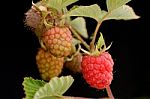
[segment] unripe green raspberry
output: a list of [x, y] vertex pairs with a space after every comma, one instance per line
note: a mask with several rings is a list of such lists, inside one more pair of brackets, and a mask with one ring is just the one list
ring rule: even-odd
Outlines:
[[54, 57], [51, 53], [45, 51], [44, 49], [40, 48], [36, 56], [36, 61], [40, 74], [42, 79], [48, 81], [53, 77], [58, 76], [59, 76], [60, 72], [61, 73], [63, 66], [64, 62], [64, 58], [63, 57], [61, 58]]

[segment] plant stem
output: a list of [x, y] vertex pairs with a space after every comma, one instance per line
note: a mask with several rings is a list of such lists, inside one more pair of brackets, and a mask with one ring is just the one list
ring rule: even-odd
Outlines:
[[94, 32], [94, 35], [92, 40], [90, 44], [90, 49], [93, 51], [95, 49], [95, 45], [94, 45], [96, 38], [97, 33], [101, 24], [101, 22], [98, 22], [96, 28]]
[[107, 89], [106, 90], [108, 95], [110, 99], [114, 99], [114, 97], [111, 91], [110, 86], [109, 86], [105, 88]]
[[70, 28], [73, 33], [76, 37], [77, 38], [78, 38], [85, 47], [89, 50], [90, 50], [90, 47], [89, 46], [81, 37], [74, 29]]
[[107, 14], [105, 14], [102, 18], [97, 24], [96, 29], [95, 29], [93, 38], [91, 42], [90, 43], [90, 47], [91, 51], [94, 51], [95, 49], [95, 45], [94, 45], [98, 31], [101, 25], [104, 20], [110, 13], [111, 12], [107, 12]]

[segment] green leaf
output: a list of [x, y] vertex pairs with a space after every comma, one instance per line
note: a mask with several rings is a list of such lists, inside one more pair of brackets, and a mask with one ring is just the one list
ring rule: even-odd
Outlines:
[[73, 3], [77, 2], [79, 0], [48, 0], [46, 3], [49, 8], [54, 8], [55, 9], [59, 12], [61, 12], [63, 8], [67, 7], [67, 6], [72, 4]]
[[34, 99], [48, 99], [45, 97], [56, 96], [62, 96], [62, 94], [64, 94], [72, 84], [74, 80], [72, 77], [73, 76], [63, 76], [59, 78], [57, 77], [52, 78], [49, 83], [45, 84], [45, 86], [39, 89], [36, 93], [34, 97]]
[[104, 10], [103, 11], [102, 9], [101, 14], [99, 17], [98, 22], [105, 20], [103, 19], [104, 17], [108, 12]]
[[25, 99], [33, 99], [33, 98], [35, 94], [39, 89], [39, 88], [44, 86], [46, 82], [40, 80], [36, 80], [30, 77], [25, 77], [23, 83], [25, 94], [26, 95]]
[[123, 5], [124, 5], [132, 0], [107, 0], [106, 2], [108, 11], [111, 11], [117, 8], [122, 6]]
[[137, 16], [132, 8], [133, 7], [131, 7], [127, 5], [124, 5], [116, 9], [111, 11], [107, 17], [104, 19], [107, 20], [113, 19], [120, 20], [122, 19], [125, 20], [138, 19], [140, 17], [138, 16]]
[[100, 49], [101, 50], [103, 46], [106, 47], [105, 45], [105, 41], [103, 37], [102, 33], [100, 33], [100, 36], [98, 40], [97, 45], [96, 44], [97, 49]]
[[48, 96], [44, 97], [39, 98], [41, 99], [65, 99], [63, 97], [55, 96]]
[[62, 0], [62, 8], [67, 7], [67, 6], [72, 4], [73, 3], [77, 2], [79, 0]]
[[72, 28], [76, 30], [82, 37], [87, 38], [88, 38], [88, 33], [87, 32], [85, 19], [82, 17], [79, 17], [75, 18], [75, 19], [71, 21], [71, 24]]
[[89, 17], [94, 19], [98, 21], [99, 18], [101, 14], [101, 10], [99, 6], [100, 5], [94, 4], [93, 5], [87, 6], [80, 6], [76, 7], [68, 12], [68, 13], [64, 15], [64, 17], [67, 16], [78, 16]]

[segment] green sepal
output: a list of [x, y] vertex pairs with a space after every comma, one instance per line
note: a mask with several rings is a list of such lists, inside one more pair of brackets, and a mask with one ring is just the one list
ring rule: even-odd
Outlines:
[[[96, 46], [97, 49], [102, 50], [103, 48], [106, 48], [105, 41], [103, 37], [102, 33], [100, 33], [100, 36], [98, 40], [98, 41]], [[102, 47], [104, 47], [102, 48]]]
[[105, 51], [109, 49], [111, 47], [112, 43], [111, 41], [111, 44], [108, 46], [106, 46], [105, 41], [103, 37], [102, 33], [100, 33], [100, 36], [96, 45], [96, 52], [98, 52], [99, 50], [100, 53]]

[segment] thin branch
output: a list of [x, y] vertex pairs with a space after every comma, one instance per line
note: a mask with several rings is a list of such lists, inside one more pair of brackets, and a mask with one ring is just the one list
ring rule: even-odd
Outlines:
[[85, 47], [89, 50], [90, 50], [90, 47], [89, 46], [81, 37], [74, 29], [70, 28], [70, 29], [72, 32], [76, 37], [77, 38], [78, 38]]
[[91, 51], [95, 50], [95, 45], [94, 45], [98, 31], [101, 25], [104, 20], [110, 13], [109, 11], [97, 24], [96, 29], [95, 29], [92, 41], [90, 43], [90, 47]]
[[107, 89], [106, 90], [108, 95], [110, 99], [114, 99], [114, 97], [111, 91], [110, 86], [109, 86], [105, 88]]

